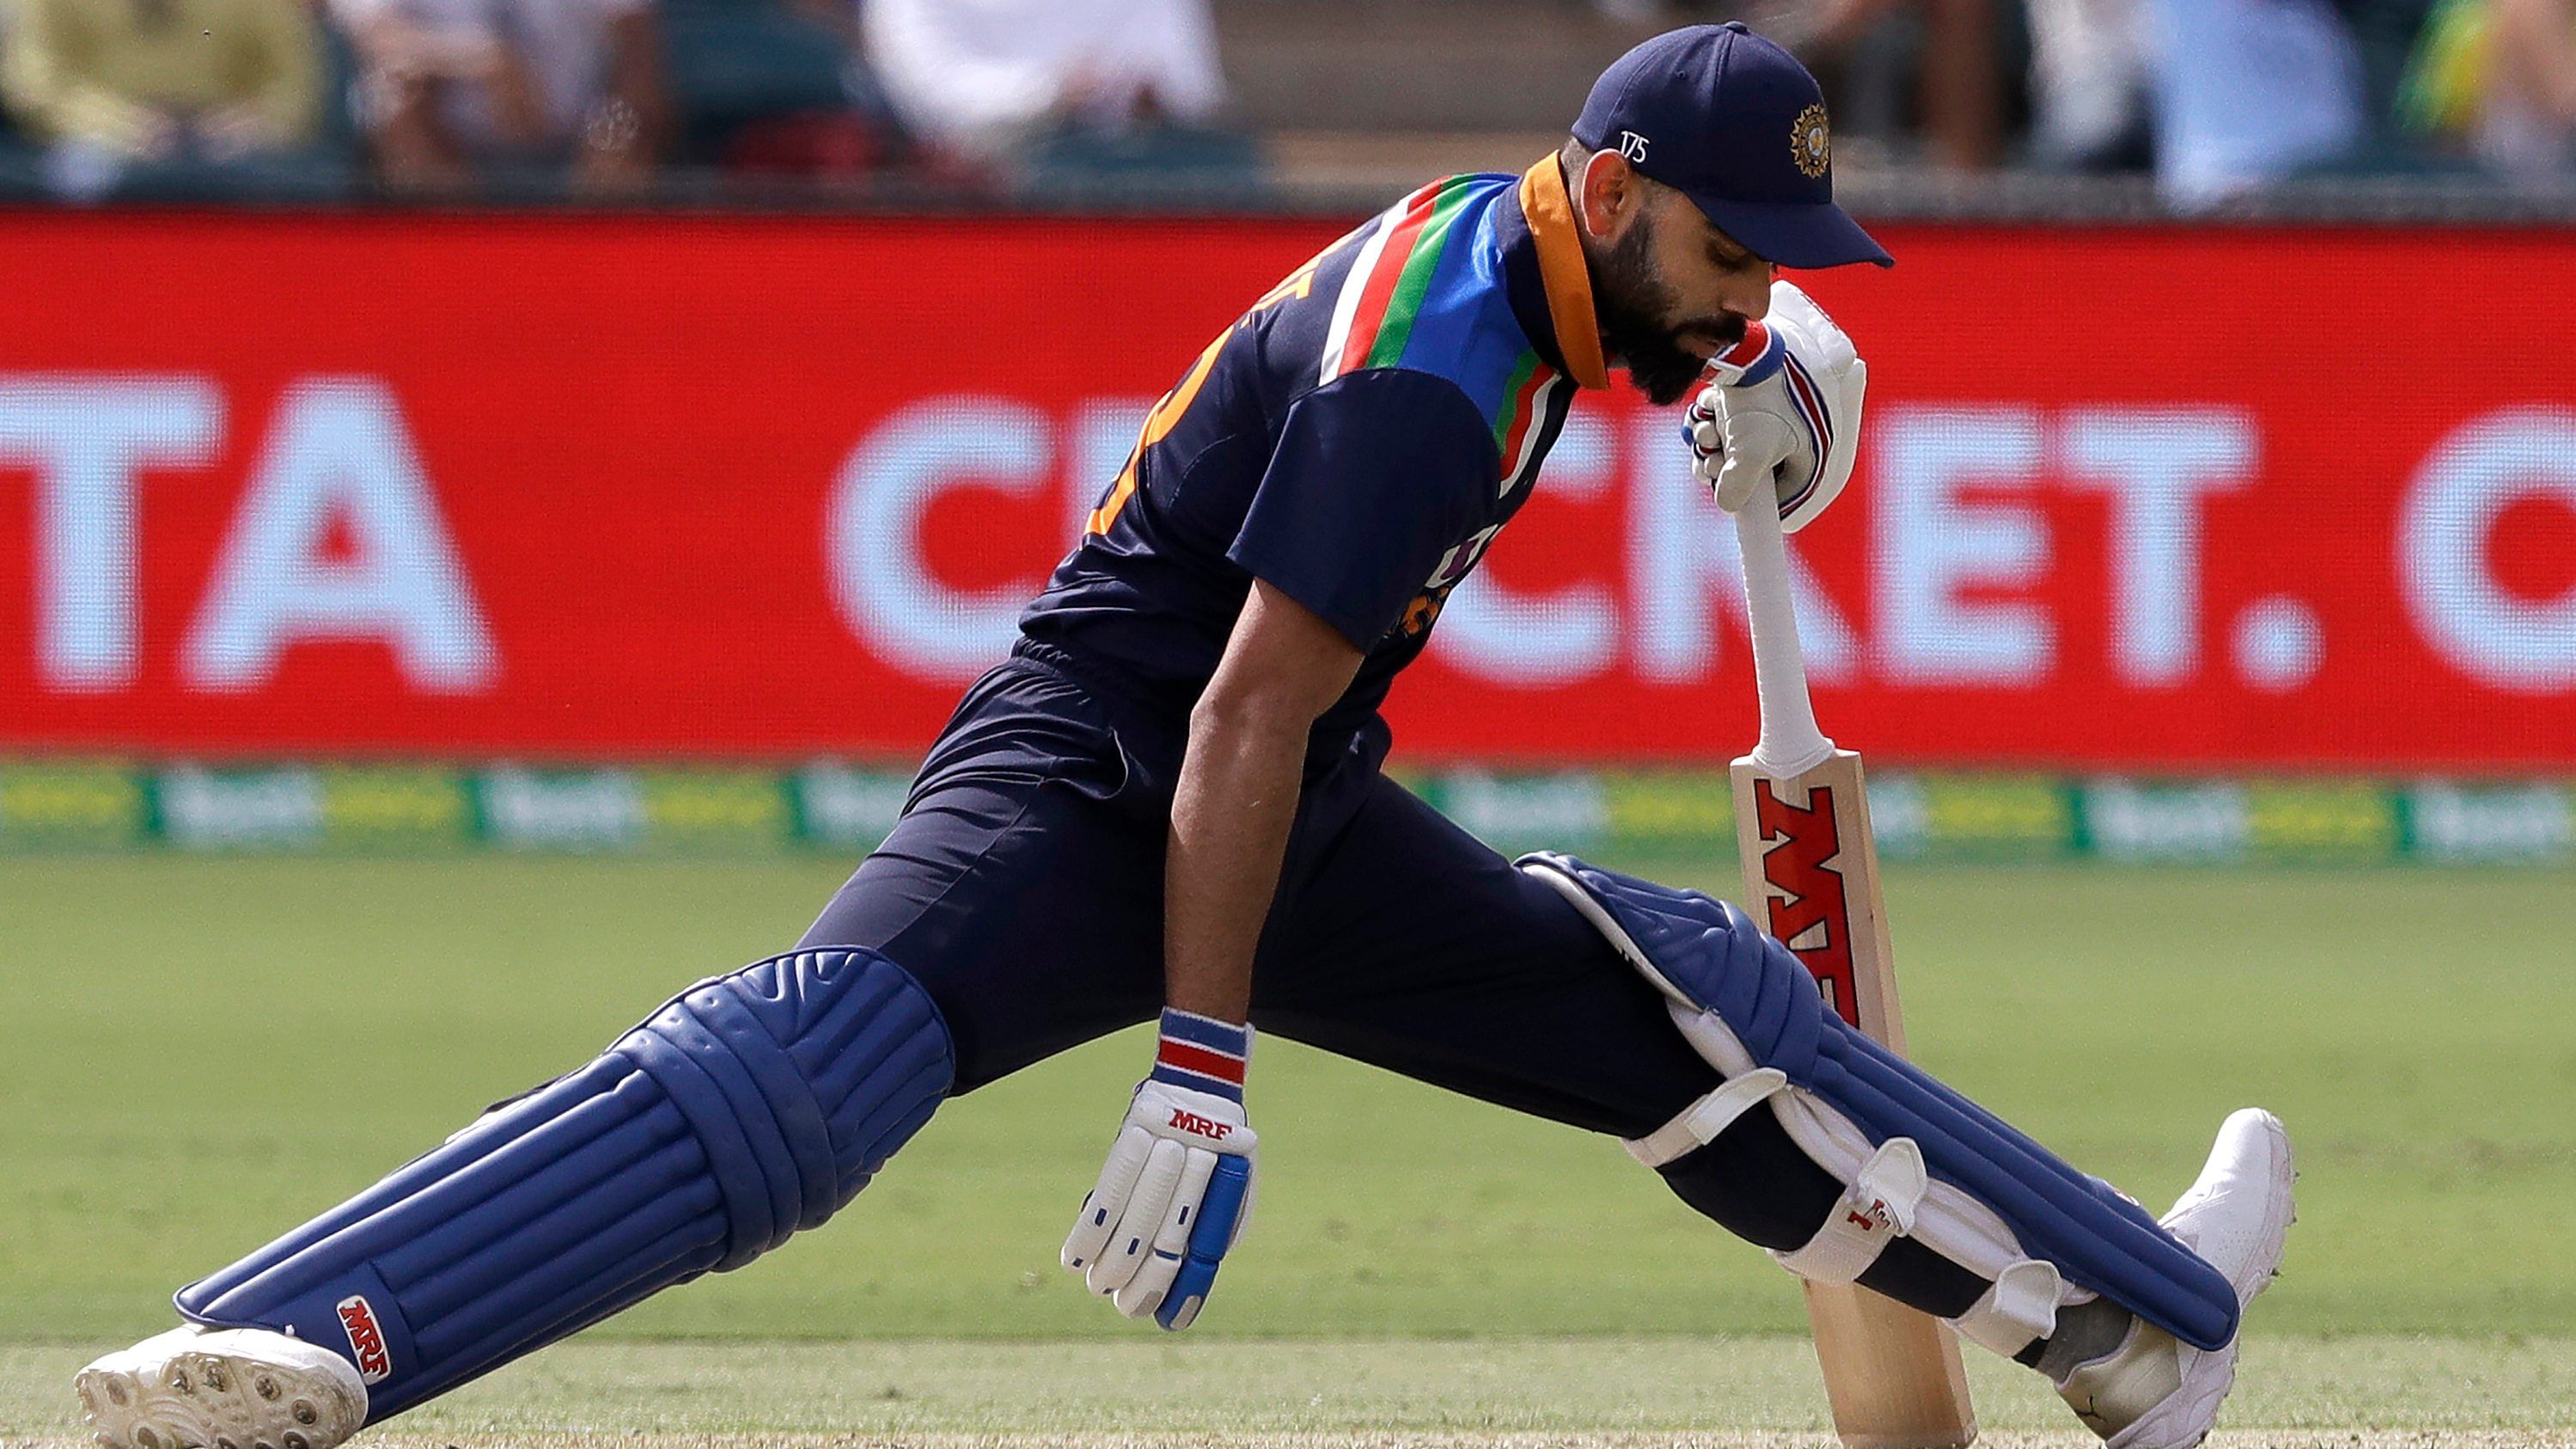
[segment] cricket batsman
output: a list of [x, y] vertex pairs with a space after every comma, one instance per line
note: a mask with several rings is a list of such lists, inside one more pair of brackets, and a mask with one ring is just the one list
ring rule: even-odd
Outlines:
[[1699, 476], [1723, 505], [1810, 519], [1849, 470], [1863, 373], [1850, 340], [1777, 272], [1890, 259], [1832, 200], [1829, 124], [1815, 81], [1784, 50], [1736, 24], [1679, 29], [1640, 44], [1601, 75], [1562, 149], [1519, 175], [1457, 175], [1422, 186], [1261, 295], [1185, 367], [999, 663], [970, 688], [924, 762], [899, 822], [790, 951], [686, 988], [584, 1066], [496, 1107], [356, 1197], [177, 1292], [181, 1326], [91, 1364], [76, 1391], [110, 1449], [322, 1449], [701, 1273], [733, 1270], [833, 1215], [954, 1095], [1159, 1014], [1158, 1053], [1128, 1101], [1061, 1259], [1118, 1312], [1177, 1331], [1197, 1319], [1252, 1208], [1258, 1152], [1245, 1093], [1257, 1032], [1276, 1033], [1508, 1108], [1618, 1137], [1688, 1205], [1810, 1279], [1860, 1283], [2048, 1376], [2088, 1426], [2120, 1449], [2180, 1449], [2203, 1439], [2233, 1378], [2241, 1311], [2276, 1273], [2291, 1208], [2291, 1152], [2278, 1119], [2251, 1109], [2228, 1118], [2201, 1178], [2161, 1221], [1834, 1016], [1800, 963], [1734, 906], [1548, 853], [1508, 862], [1381, 773], [1391, 736], [1377, 709], [1462, 582], [1529, 496], [1577, 388], [1607, 388], [1614, 364], [1657, 405], [1686, 399]]

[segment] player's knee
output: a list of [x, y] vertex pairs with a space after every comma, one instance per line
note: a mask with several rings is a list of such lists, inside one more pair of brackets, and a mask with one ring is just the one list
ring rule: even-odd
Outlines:
[[954, 1078], [954, 1052], [945, 1024], [925, 989], [890, 958], [866, 949], [827, 949], [783, 954], [700, 984], [670, 1001], [611, 1048], [656, 1082], [690, 1125], [722, 1196], [730, 1231], [719, 1270], [738, 1266], [837, 1212], [932, 1114]]
[[1655, 1169], [1670, 1188], [1684, 1202], [1731, 1233], [1763, 1248], [1786, 1252], [1803, 1245], [1844, 1194], [1844, 1187], [1792, 1140], [1770, 1113], [1745, 1114], [1705, 1144]]

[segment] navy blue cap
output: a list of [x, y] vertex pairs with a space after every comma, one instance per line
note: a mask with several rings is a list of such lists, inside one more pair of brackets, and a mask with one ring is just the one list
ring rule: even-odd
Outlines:
[[1863, 262], [1892, 265], [1890, 255], [1832, 200], [1830, 126], [1817, 82], [1793, 56], [1737, 22], [1681, 28], [1644, 41], [1611, 65], [1595, 83], [1572, 133], [1587, 149], [1617, 151], [1645, 176], [1684, 192], [1717, 227], [1764, 259], [1790, 268], [1811, 269]]

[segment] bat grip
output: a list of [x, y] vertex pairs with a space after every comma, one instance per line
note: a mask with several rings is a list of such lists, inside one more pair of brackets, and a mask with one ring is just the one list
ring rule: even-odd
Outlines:
[[1802, 774], [1832, 757], [1834, 743], [1822, 733], [1814, 716], [1795, 619], [1785, 539], [1778, 514], [1765, 487], [1755, 500], [1735, 513], [1760, 711], [1760, 736], [1751, 758], [1764, 773], [1784, 780]]

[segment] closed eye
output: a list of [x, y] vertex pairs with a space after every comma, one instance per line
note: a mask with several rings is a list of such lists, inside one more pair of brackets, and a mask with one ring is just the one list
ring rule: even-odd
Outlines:
[[1776, 274], [1776, 269], [1748, 250], [1740, 247], [1729, 248], [1726, 244], [1711, 242], [1708, 254], [1713, 265], [1722, 271], [1731, 272], [1762, 270]]

